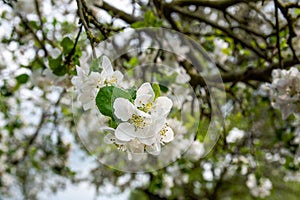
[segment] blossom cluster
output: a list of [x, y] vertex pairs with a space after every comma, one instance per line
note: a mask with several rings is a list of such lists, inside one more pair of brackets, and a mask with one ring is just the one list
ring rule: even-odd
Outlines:
[[247, 186], [250, 190], [251, 194], [255, 197], [265, 198], [266, 197], [270, 195], [270, 192], [272, 188], [272, 182], [267, 178], [263, 178], [263, 177], [258, 180], [254, 174], [249, 174], [248, 177], [246, 184]]
[[[155, 155], [159, 155], [161, 150], [161, 145], [171, 142], [174, 138], [174, 132], [167, 122], [167, 118], [171, 110], [173, 103], [171, 99], [165, 96], [160, 96], [159, 85], [146, 82], [141, 85], [134, 93], [131, 97], [127, 91], [135, 89], [133, 88], [124, 88], [125, 85], [123, 81], [124, 76], [119, 70], [114, 71], [112, 65], [107, 57], [102, 58], [101, 72], [91, 71], [86, 67], [77, 67], [77, 75], [71, 80], [76, 89], [78, 94], [78, 99], [82, 104], [84, 110], [94, 109], [98, 108], [101, 114], [108, 116], [114, 125], [101, 129], [112, 132], [105, 136], [104, 141], [109, 144], [114, 144], [122, 151], [127, 152], [129, 159], [140, 160], [145, 154], [145, 152]], [[111, 94], [105, 93], [104, 97], [99, 93], [105, 89], [112, 89]], [[102, 101], [103, 98], [111, 100], [111, 102], [101, 101], [97, 101], [98, 96]], [[111, 114], [106, 110], [112, 107]]]
[[267, 85], [272, 103], [272, 106], [281, 110], [283, 119], [285, 119], [294, 113], [294, 114], [299, 115], [300, 111], [300, 74], [299, 70], [295, 67], [293, 67], [288, 70], [278, 70], [280, 69], [273, 70], [272, 75], [273, 80], [272, 83]]

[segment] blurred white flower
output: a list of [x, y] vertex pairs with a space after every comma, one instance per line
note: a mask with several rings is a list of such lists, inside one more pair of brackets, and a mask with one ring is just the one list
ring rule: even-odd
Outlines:
[[228, 49], [229, 45], [228, 43], [221, 39], [217, 38], [215, 38], [214, 41], [214, 45], [215, 47], [212, 55], [213, 55], [214, 58], [222, 65], [224, 64], [228, 57], [228, 55], [223, 52], [227, 49]]
[[229, 143], [234, 143], [238, 141], [244, 137], [245, 133], [244, 131], [239, 129], [235, 127], [235, 128], [232, 129], [229, 133], [226, 138], [226, 142]]
[[200, 159], [204, 154], [205, 153], [204, 144], [200, 142], [197, 140], [193, 142], [187, 152], [186, 151], [187, 158], [193, 161], [196, 161]]
[[184, 68], [181, 67], [176, 70], [176, 71], [178, 74], [176, 78], [176, 83], [182, 84], [187, 83], [190, 81], [191, 77], [189, 76]]
[[250, 190], [251, 194], [255, 197], [265, 198], [266, 197], [270, 195], [270, 192], [272, 188], [272, 182], [267, 178], [263, 178], [263, 177], [259, 179], [259, 181], [257, 180], [255, 175], [253, 174], [249, 174], [246, 183], [247, 186]]
[[166, 37], [164, 41], [163, 39], [163, 46], [166, 47], [167, 50], [173, 50], [172, 54], [173, 53], [174, 53], [178, 56], [178, 60], [184, 60], [184, 59], [189, 51], [190, 51], [190, 48], [186, 45], [182, 44], [181, 38], [177, 35], [173, 35], [167, 32], [165, 36]]
[[171, 188], [174, 187], [174, 178], [171, 176], [167, 174], [164, 174], [162, 182], [163, 185], [162, 186], [158, 192], [159, 195], [165, 197], [166, 197], [170, 196], [172, 192], [171, 193]]
[[272, 75], [273, 80], [271, 84], [267, 84], [267, 85], [270, 89], [269, 88], [270, 97], [272, 102], [272, 106], [281, 110], [282, 114], [282, 118], [285, 119], [288, 117], [292, 114], [296, 114], [300, 113], [300, 74], [299, 70], [295, 67], [293, 67], [288, 70], [281, 70], [279, 69], [273, 70]]

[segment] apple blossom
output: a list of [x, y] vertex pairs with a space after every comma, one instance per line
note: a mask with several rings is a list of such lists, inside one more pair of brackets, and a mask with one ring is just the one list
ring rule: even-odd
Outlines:
[[263, 178], [263, 177], [258, 180], [260, 181], [257, 181], [256, 176], [253, 174], [249, 174], [248, 177], [246, 184], [248, 188], [249, 188], [252, 195], [256, 197], [264, 198], [270, 195], [270, 191], [272, 188], [272, 182], [267, 178]]
[[123, 78], [123, 74], [119, 71], [114, 71], [110, 62], [108, 58], [104, 56], [103, 55], [102, 62], [102, 69], [101, 73], [95, 72], [91, 72], [86, 68], [82, 68], [78, 66], [76, 66], [77, 76], [73, 77], [72, 80], [72, 84], [76, 87], [78, 94], [78, 99], [83, 105], [84, 110], [95, 108], [95, 99], [99, 88], [106, 86], [113, 85], [119, 85], [121, 82]]
[[[172, 107], [172, 101], [167, 97], [159, 97], [155, 98], [155, 94], [150, 84], [151, 83], [144, 83], [137, 91], [136, 98], [132, 104], [128, 99], [122, 98], [116, 98], [113, 104], [114, 111], [114, 115], [121, 121], [117, 127], [115, 131], [115, 137], [119, 140], [123, 141], [128, 142], [128, 149], [130, 153], [136, 152], [141, 153], [145, 150], [149, 153], [154, 155], [158, 155], [161, 149], [160, 145], [172, 141], [174, 137], [174, 133], [172, 129], [167, 124], [166, 118], [170, 111]], [[129, 149], [134, 149], [134, 151]]]
[[282, 118], [285, 119], [290, 115], [294, 113], [294, 114], [298, 114], [300, 111], [300, 73], [298, 69], [294, 67], [293, 67], [288, 70], [278, 70], [280, 69], [273, 70], [272, 75], [273, 80], [272, 83], [267, 85], [269, 88], [270, 97], [272, 101], [272, 106], [281, 110], [282, 114]]
[[234, 128], [231, 130], [230, 131], [226, 138], [226, 142], [229, 143], [234, 143], [238, 141], [244, 137], [245, 133], [244, 131], [239, 129], [235, 127], [236, 128]]

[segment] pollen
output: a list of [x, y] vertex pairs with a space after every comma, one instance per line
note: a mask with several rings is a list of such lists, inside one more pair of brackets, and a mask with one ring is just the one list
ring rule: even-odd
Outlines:
[[106, 79], [104, 82], [105, 85], [111, 85], [117, 83], [117, 78], [114, 76], [113, 75], [110, 79]]
[[[142, 104], [143, 105], [137, 108], [147, 113], [150, 111], [151, 111], [152, 107], [152, 103], [150, 102], [146, 103], [148, 104]], [[141, 103], [141, 101], [139, 102]]]
[[145, 118], [141, 116], [134, 114], [133, 114], [130, 120], [132, 121], [136, 128], [140, 128], [143, 129], [146, 125]]

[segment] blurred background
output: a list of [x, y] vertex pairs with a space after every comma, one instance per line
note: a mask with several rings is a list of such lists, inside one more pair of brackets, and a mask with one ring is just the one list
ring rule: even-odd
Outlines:
[[[216, 1], [176, 0], [106, 0], [0, 0], [0, 196], [0, 200], [69, 199], [196, 199], [221, 200], [240, 199], [281, 199], [298, 200], [300, 195], [300, 150], [300, 75], [299, 71], [300, 39], [300, 2], [296, 0], [222, 0]], [[75, 93], [71, 80], [77, 75], [76, 66], [90, 67], [96, 57], [101, 55], [104, 47], [99, 47], [102, 41], [112, 38], [113, 48], [117, 50], [134, 43], [136, 38], [119, 38], [114, 36], [134, 29], [147, 27], [166, 28], [179, 32], [195, 42], [188, 44], [181, 40], [168, 44], [177, 54], [168, 53], [149, 48], [135, 53], [127, 52], [113, 60], [113, 66], [130, 77], [144, 70], [155, 70], [159, 63], [158, 73], [164, 73], [164, 79], [171, 83], [180, 104], [177, 111], [189, 111], [185, 122], [178, 118], [176, 110], [172, 110], [172, 128], [177, 135], [188, 133], [193, 124], [198, 125], [190, 146], [184, 138], [169, 144], [168, 165], [152, 172], [127, 173], [101, 163], [95, 153], [86, 148], [104, 134], [99, 129], [103, 124], [92, 124], [93, 118], [79, 118], [83, 112], [80, 102], [73, 101]], [[224, 120], [218, 126], [219, 138], [211, 150], [205, 148], [204, 140], [212, 120], [212, 101], [209, 90], [220, 91], [223, 87], [227, 99], [217, 106]], [[214, 71], [206, 72], [204, 66], [211, 64], [215, 66], [224, 83], [220, 85], [215, 80]], [[80, 128], [95, 134], [83, 142], [78, 132]], [[191, 108], [196, 99], [199, 103], [199, 110], [195, 111]], [[96, 150], [105, 154], [107, 144]], [[188, 95], [186, 83], [195, 95]], [[173, 72], [163, 66], [172, 66]], [[191, 58], [193, 65], [184, 59]], [[199, 50], [194, 44], [202, 46]]]

